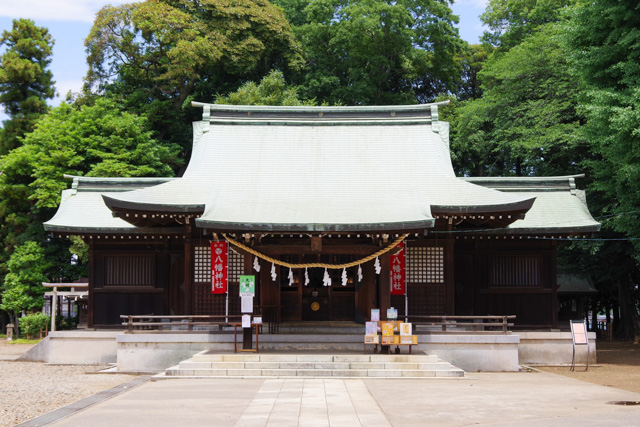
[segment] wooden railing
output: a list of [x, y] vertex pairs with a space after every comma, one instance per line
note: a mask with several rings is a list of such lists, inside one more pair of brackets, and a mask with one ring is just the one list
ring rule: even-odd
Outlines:
[[416, 316], [410, 316], [408, 318], [413, 325], [432, 326], [439, 327], [440, 330], [431, 330], [432, 333], [467, 333], [494, 334], [498, 333], [507, 334], [510, 332], [510, 327], [514, 326], [513, 320], [517, 317], [514, 315], [492, 316]]
[[279, 333], [279, 325], [281, 321], [281, 309], [280, 305], [262, 305], [255, 308], [262, 314], [263, 318], [263, 323], [268, 325], [268, 329], [270, 334], [275, 334]]
[[135, 330], [180, 330], [185, 327], [187, 331], [193, 331], [195, 326], [217, 326], [219, 330], [233, 322], [241, 322], [241, 315], [144, 315], [121, 315], [120, 318], [123, 319], [122, 325], [126, 327], [127, 332], [131, 333]]

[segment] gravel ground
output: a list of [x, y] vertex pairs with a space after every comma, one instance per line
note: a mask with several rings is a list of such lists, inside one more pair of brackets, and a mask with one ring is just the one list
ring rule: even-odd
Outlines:
[[[132, 380], [134, 376], [118, 374], [92, 374], [105, 366], [89, 365], [51, 365], [33, 362], [19, 362], [0, 359], [0, 426], [10, 426], [23, 422], [117, 385]], [[15, 355], [16, 351], [15, 345], [5, 344], [3, 339], [0, 343], [0, 355]]]

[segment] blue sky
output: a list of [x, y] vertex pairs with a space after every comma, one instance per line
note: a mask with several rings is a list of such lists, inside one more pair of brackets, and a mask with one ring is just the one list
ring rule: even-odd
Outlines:
[[[48, 28], [55, 41], [51, 66], [59, 96], [50, 103], [56, 106], [68, 91], [78, 91], [82, 85], [82, 79], [86, 71], [84, 41], [90, 30], [95, 13], [106, 4], [116, 5], [131, 2], [131, 0], [0, 0], [0, 31], [11, 29], [12, 19], [19, 18], [29, 18], [35, 21], [36, 25]], [[485, 10], [487, 0], [457, 0], [453, 7], [454, 13], [460, 17], [459, 31], [462, 38], [472, 43], [477, 43], [483, 30], [478, 16]], [[5, 120], [6, 116], [0, 112], [0, 120]]]

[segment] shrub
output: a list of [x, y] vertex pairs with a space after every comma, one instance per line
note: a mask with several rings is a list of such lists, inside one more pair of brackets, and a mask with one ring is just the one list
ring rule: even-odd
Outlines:
[[25, 315], [19, 319], [19, 324], [21, 331], [23, 331], [27, 337], [33, 337], [39, 335], [40, 330], [45, 330], [50, 323], [50, 317], [40, 312]]

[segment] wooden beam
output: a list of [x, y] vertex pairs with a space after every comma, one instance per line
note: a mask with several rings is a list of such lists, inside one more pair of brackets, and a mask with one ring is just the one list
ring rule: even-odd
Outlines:
[[311, 251], [316, 252], [322, 252], [322, 236], [312, 236], [311, 239]]

